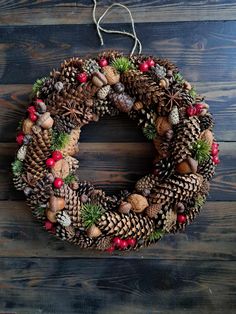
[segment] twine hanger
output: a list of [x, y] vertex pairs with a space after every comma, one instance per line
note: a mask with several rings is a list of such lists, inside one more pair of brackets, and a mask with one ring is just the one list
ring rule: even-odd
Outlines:
[[[138, 54], [141, 54], [142, 50], [142, 45], [140, 41], [137, 36], [135, 28], [134, 21], [132, 14], [128, 7], [124, 5], [119, 3], [115, 3], [109, 6], [99, 18], [97, 21], [96, 16], [97, 1], [93, 0], [94, 4], [93, 11], [93, 20], [96, 26], [97, 32], [100, 39], [101, 46], [105, 45], [104, 44], [103, 35], [102, 37], [102, 32], [107, 33], [119, 34], [123, 35], [128, 36], [134, 39], [134, 43], [130, 56], [132, 56], [137, 48], [138, 48]], [[128, 12], [131, 22], [132, 29], [133, 33], [131, 33], [124, 31], [112, 30], [104, 28], [100, 25], [102, 21], [110, 10], [115, 7], [120, 7], [124, 9]]]

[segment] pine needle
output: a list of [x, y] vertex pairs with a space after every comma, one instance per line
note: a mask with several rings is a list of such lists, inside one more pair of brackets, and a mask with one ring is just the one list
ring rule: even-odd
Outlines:
[[194, 159], [195, 159], [200, 163], [201, 163], [208, 159], [210, 155], [210, 145], [204, 140], [197, 140], [193, 145], [193, 149]]
[[122, 73], [128, 71], [128, 70], [133, 68], [133, 66], [131, 62], [128, 58], [124, 57], [120, 57], [120, 58], [115, 59], [112, 63], [111, 65], [116, 68], [117, 71]]
[[143, 133], [145, 137], [149, 140], [153, 140], [157, 135], [157, 134], [156, 130], [155, 125], [151, 124], [147, 126], [148, 127], [143, 128]]
[[197, 93], [194, 87], [192, 87], [192, 88], [189, 92], [189, 94], [191, 97], [195, 99], [197, 95]]
[[69, 134], [64, 132], [60, 133], [53, 131], [52, 138], [52, 142], [51, 149], [54, 150], [59, 150], [65, 148], [69, 141]]
[[39, 92], [40, 92], [41, 89], [44, 83], [47, 78], [48, 77], [42, 77], [44, 78], [37, 79], [33, 85], [32, 90], [33, 94], [35, 95]]
[[149, 239], [151, 242], [155, 242], [162, 238], [164, 235], [164, 231], [160, 229], [158, 229], [154, 231], [150, 234]]
[[87, 204], [83, 204], [81, 208], [81, 215], [83, 223], [83, 224], [86, 229], [92, 226], [102, 215], [104, 211], [104, 210], [101, 206], [96, 204], [86, 203]]
[[76, 178], [73, 174], [70, 174], [64, 179], [64, 183], [68, 185], [73, 182]]
[[18, 176], [22, 173], [23, 169], [23, 165], [22, 161], [21, 161], [17, 159], [12, 163], [12, 171], [15, 176]]

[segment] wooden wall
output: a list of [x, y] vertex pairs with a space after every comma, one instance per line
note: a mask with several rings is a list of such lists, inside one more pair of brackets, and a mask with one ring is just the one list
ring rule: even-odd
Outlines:
[[[1, 0], [0, 5], [0, 235], [0, 313], [58, 313], [100, 313], [192, 313], [236, 313], [236, 278], [235, 274], [236, 264], [235, 236], [236, 216], [236, 141], [236, 1], [221, 1], [125, 0], [120, 2], [130, 7], [136, 22], [137, 33], [143, 45], [143, 52], [169, 58], [178, 65], [182, 72], [207, 99], [216, 118], [215, 134], [220, 143], [221, 163], [214, 178], [208, 202], [196, 222], [183, 234], [167, 236], [156, 246], [138, 252], [112, 256], [102, 253], [84, 251], [50, 237], [32, 218], [21, 193], [14, 191], [10, 176], [10, 165], [14, 157], [16, 128], [28, 104], [28, 94], [35, 79], [47, 75], [51, 68], [59, 65], [62, 60], [71, 56], [93, 54], [101, 50], [91, 17], [92, 1], [52, 0]], [[123, 116], [111, 119], [104, 118], [100, 123], [85, 127], [81, 139], [81, 177], [92, 180], [99, 186], [110, 192], [116, 192], [122, 187], [130, 187], [138, 177], [148, 171], [148, 164], [152, 156], [152, 149], [134, 123]], [[122, 10], [108, 15], [107, 26], [121, 30], [130, 28], [128, 17]], [[129, 52], [132, 45], [131, 39], [105, 35], [105, 49], [114, 48]], [[98, 1], [100, 14], [113, 1]]]

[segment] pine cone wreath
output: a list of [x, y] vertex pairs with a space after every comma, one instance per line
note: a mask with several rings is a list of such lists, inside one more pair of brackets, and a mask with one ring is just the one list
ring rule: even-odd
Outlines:
[[[165, 234], [184, 230], [187, 225], [192, 222], [200, 211], [209, 192], [209, 181], [214, 175], [216, 166], [219, 162], [219, 148], [213, 133], [214, 122], [209, 110], [209, 106], [190, 83], [184, 79], [175, 65], [168, 60], [152, 56], [136, 55], [129, 57], [118, 51], [110, 50], [88, 58], [75, 57], [63, 61], [57, 69], [53, 69], [48, 76], [37, 80], [33, 86], [32, 92], [33, 98], [27, 110], [27, 115], [20, 126], [16, 139], [19, 146], [15, 160], [12, 164], [13, 182], [16, 188], [24, 192], [28, 204], [32, 210], [32, 215], [43, 224], [45, 229], [59, 238], [82, 248], [96, 249], [111, 252], [115, 250], [134, 250], [157, 242]], [[122, 112], [135, 121], [145, 137], [154, 145], [153, 163], [148, 167], [152, 170], [137, 181], [132, 191], [122, 190], [116, 195], [109, 195], [91, 182], [80, 180], [78, 155], [80, 155], [78, 144], [83, 126], [91, 122], [95, 122], [105, 115], [109, 117], [118, 115]]]

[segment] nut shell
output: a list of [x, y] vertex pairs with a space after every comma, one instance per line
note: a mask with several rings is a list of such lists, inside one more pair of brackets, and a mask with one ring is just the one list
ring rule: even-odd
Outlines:
[[64, 159], [62, 159], [60, 160], [55, 162], [55, 164], [51, 170], [54, 177], [60, 178], [64, 179], [65, 178], [69, 175], [70, 171], [69, 163]]
[[100, 236], [102, 233], [100, 229], [95, 225], [92, 225], [91, 227], [87, 229], [87, 233], [88, 237], [92, 238], [96, 238]]
[[128, 214], [132, 208], [132, 205], [128, 202], [121, 202], [121, 203], [118, 210], [120, 213]]
[[49, 210], [53, 212], [57, 212], [56, 213], [63, 209], [64, 209], [65, 205], [65, 199], [60, 197], [57, 197], [53, 195], [50, 197], [49, 204]]
[[92, 82], [95, 86], [100, 88], [101, 87], [107, 84], [107, 79], [105, 75], [103, 73], [99, 72], [94, 72], [92, 79]]
[[22, 126], [22, 130], [24, 134], [32, 134], [32, 128], [34, 124], [31, 120], [27, 118], [28, 119], [25, 119]]
[[171, 125], [169, 121], [168, 122], [168, 117], [158, 117], [156, 120], [155, 125], [156, 123], [156, 128], [157, 132], [160, 136], [164, 136], [165, 133], [171, 129]]
[[127, 201], [131, 204], [133, 212], [139, 213], [143, 212], [148, 206], [149, 205], [147, 200], [146, 197], [143, 196], [139, 194], [132, 194], [128, 196]]
[[107, 81], [109, 85], [113, 85], [119, 82], [120, 80], [120, 75], [116, 69], [114, 67], [110, 66], [106, 66], [102, 68], [103, 72], [106, 77]]

